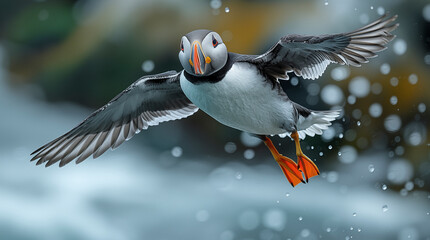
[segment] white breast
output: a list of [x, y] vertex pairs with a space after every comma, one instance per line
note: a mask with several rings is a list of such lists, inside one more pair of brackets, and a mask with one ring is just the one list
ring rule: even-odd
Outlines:
[[235, 63], [227, 73], [224, 79], [216, 83], [202, 83], [194, 84], [188, 81], [182, 72], [180, 79], [181, 87], [188, 98], [198, 107], [212, 117], [225, 125], [250, 133], [267, 135], [284, 133], [286, 126], [290, 126], [294, 120], [291, 102], [280, 96], [277, 89], [273, 89], [271, 83], [263, 78], [254, 66], [247, 63]]

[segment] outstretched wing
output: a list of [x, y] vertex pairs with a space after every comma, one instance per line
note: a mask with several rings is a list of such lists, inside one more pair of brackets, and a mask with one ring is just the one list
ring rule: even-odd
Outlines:
[[328, 35], [314, 36], [288, 35], [284, 37], [267, 52], [247, 61], [258, 63], [262, 68], [265, 73], [277, 79], [288, 79], [287, 72], [294, 72], [297, 76], [301, 76], [306, 79], [315, 79], [321, 76], [330, 63], [346, 64], [358, 67], [367, 62], [369, 58], [376, 57], [376, 53], [385, 49], [385, 45], [396, 36], [389, 33], [397, 28], [399, 24], [389, 24], [396, 20], [397, 15], [387, 19], [385, 15], [377, 20], [355, 31], [347, 33]]
[[41, 147], [32, 153], [36, 155], [30, 160], [38, 160], [37, 165], [44, 163], [48, 166], [60, 161], [60, 167], [77, 158], [76, 163], [80, 163], [92, 154], [95, 159], [110, 148], [114, 149], [126, 140], [128, 140], [141, 130], [162, 122], [184, 118], [189, 116], [196, 112], [198, 109], [183, 93], [179, 82], [180, 74], [173, 71], [163, 73], [149, 76], [144, 76], [135, 82], [105, 105], [93, 113], [80, 124], [65, 134]]

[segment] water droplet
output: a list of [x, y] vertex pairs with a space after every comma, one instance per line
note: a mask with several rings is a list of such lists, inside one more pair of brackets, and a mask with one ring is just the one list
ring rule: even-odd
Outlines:
[[324, 155], [323, 152], [319, 152], [319, 156], [323, 156]]
[[361, 122], [359, 121], [357, 121], [357, 126], [361, 126]]
[[398, 85], [399, 81], [399, 79], [395, 77], [392, 77], [390, 80], [390, 84], [395, 87], [396, 86]]
[[395, 149], [395, 153], [399, 156], [403, 155], [404, 153], [404, 147], [400, 146], [397, 146]]
[[339, 136], [340, 139], [344, 138], [343, 137], [343, 133], [340, 133]]
[[369, 8], [372, 10], [375, 8], [372, 6]]
[[322, 139], [326, 142], [329, 142], [335, 137], [336, 131], [334, 127], [330, 127], [324, 131], [322, 135]]
[[383, 15], [385, 13], [385, 9], [383, 7], [379, 6], [377, 9], [377, 13], [380, 15]]
[[404, 183], [412, 178], [413, 174], [413, 167], [409, 160], [403, 159], [398, 159], [393, 161], [392, 161], [388, 167], [387, 172], [387, 179], [391, 182], [395, 184], [400, 184]]
[[329, 145], [328, 148], [329, 149], [331, 150], [333, 148], [332, 145]]
[[369, 110], [368, 110], [370, 115], [373, 117], [377, 118], [377, 117], [381, 116], [382, 112], [383, 112], [383, 108], [382, 108], [381, 104], [377, 103], [374, 103], [369, 106]]
[[400, 191], [400, 195], [403, 196], [403, 197], [408, 195], [408, 191], [404, 188], [403, 187]]
[[370, 164], [368, 167], [369, 172], [372, 173], [376, 170], [375, 169], [374, 165]]
[[357, 232], [361, 232], [362, 231], [360, 227], [359, 229], [358, 227]]
[[314, 146], [311, 146], [312, 151], [314, 148]]
[[424, 103], [420, 103], [418, 106], [418, 110], [420, 113], [424, 113], [426, 110], [426, 105]]
[[396, 55], [403, 55], [407, 50], [407, 44], [405, 40], [401, 39], [396, 39], [394, 42], [393, 46], [393, 50]]
[[211, 0], [210, 3], [211, 8], [214, 9], [218, 9], [220, 8], [222, 4], [221, 0]]
[[380, 72], [384, 75], [386, 75], [390, 73], [391, 68], [389, 64], [387, 63], [383, 63], [380, 67]]
[[369, 21], [369, 17], [366, 13], [362, 13], [361, 15], [360, 13], [359, 20], [362, 24], [367, 24]]
[[385, 190], [383, 191], [387, 190], [387, 185], [383, 184], [381, 188], [383, 189], [381, 190]]
[[330, 105], [338, 105], [343, 102], [344, 96], [344, 95], [341, 89], [337, 85], [331, 84], [327, 84], [321, 91], [320, 98], [326, 103]]
[[397, 115], [392, 114], [392, 115], [387, 116], [384, 121], [384, 125], [385, 129], [389, 132], [397, 132], [400, 128], [402, 124], [402, 122], [399, 116]]
[[409, 83], [413, 85], [414, 85], [418, 82], [418, 78], [416, 74], [411, 74], [408, 78]]
[[388, 206], [387, 205], [383, 205], [382, 208], [383, 213], [384, 212], [388, 211]]
[[341, 156], [343, 154], [340, 152], [338, 152], [338, 156]]
[[424, 18], [427, 22], [430, 22], [430, 4], [427, 4], [423, 9], [422, 14]]
[[291, 196], [289, 195], [291, 194], [287, 192], [285, 195], [287, 197]]
[[263, 216], [263, 225], [268, 228], [279, 231], [283, 230], [285, 228], [286, 220], [285, 212], [278, 208], [273, 208], [266, 211]]
[[331, 72], [331, 77], [336, 81], [340, 81], [344, 80], [349, 77], [350, 73], [350, 69], [344, 66], [334, 68]]
[[352, 95], [348, 96], [347, 100], [348, 104], [352, 105], [356, 103], [356, 97]]
[[424, 56], [424, 63], [428, 65], [430, 65], [430, 54], [428, 54]]
[[183, 151], [181, 147], [177, 146], [173, 148], [172, 147], [171, 153], [173, 157], [178, 157], [182, 156]]
[[355, 211], [352, 215], [353, 217], [357, 216], [357, 213]]
[[231, 12], [230, 11], [229, 7], [225, 7], [225, 12], [227, 13]]
[[249, 160], [254, 158], [255, 154], [254, 150], [250, 149], [248, 149], [244, 151], [244, 155], [245, 159], [248, 159]]
[[300, 221], [304, 220], [302, 219], [304, 218], [300, 216], [298, 219]]
[[326, 230], [326, 232], [331, 232], [333, 230], [329, 227], [327, 227]]
[[398, 98], [396, 96], [392, 96], [390, 99], [390, 103], [393, 105], [396, 105], [398, 102]]
[[355, 229], [352, 227], [350, 227], [350, 230], [353, 231]]
[[338, 154], [338, 157], [339, 161], [345, 164], [349, 164], [355, 161], [357, 157], [358, 153], [356, 149], [353, 146], [345, 145], [341, 147], [339, 153], [340, 151], [341, 155]]
[[299, 82], [299, 79], [296, 77], [292, 77], [290, 81], [290, 84], [293, 86], [297, 86]]
[[237, 178], [235, 179], [241, 180], [242, 178], [242, 173], [240, 172], [236, 172], [235, 177]]
[[303, 229], [300, 234], [302, 236], [300, 237], [306, 238], [310, 235], [310, 231], [307, 229]]
[[329, 4], [327, 1], [323, 4], [326, 6]]
[[409, 191], [413, 190], [414, 186], [414, 183], [412, 181], [408, 181], [407, 183], [406, 181], [405, 188], [408, 192]]
[[153, 71], [153, 70], [155, 66], [154, 62], [151, 60], [147, 60], [143, 62], [141, 68], [142, 66], [142, 70], [146, 72], [150, 72]]
[[348, 87], [350, 93], [358, 98], [362, 98], [368, 95], [370, 91], [370, 83], [368, 79], [364, 77], [360, 76], [359, 76], [352, 79], [349, 84]]
[[227, 142], [225, 146], [224, 145], [224, 150], [228, 153], [234, 153], [237, 149], [237, 147], [235, 143], [231, 142]]

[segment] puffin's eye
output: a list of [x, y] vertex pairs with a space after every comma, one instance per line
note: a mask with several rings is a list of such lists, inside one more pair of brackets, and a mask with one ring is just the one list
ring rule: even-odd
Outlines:
[[215, 38], [216, 37], [212, 36], [212, 43], [214, 48], [217, 47], [219, 43], [218, 42]]
[[180, 46], [182, 52], [184, 52], [184, 46], [182, 40]]

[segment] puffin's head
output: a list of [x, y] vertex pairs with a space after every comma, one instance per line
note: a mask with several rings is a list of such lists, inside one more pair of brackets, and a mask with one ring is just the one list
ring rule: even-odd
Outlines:
[[195, 30], [182, 37], [180, 45], [179, 59], [183, 67], [186, 72], [195, 76], [207, 76], [213, 74], [224, 66], [227, 62], [228, 54], [227, 49], [218, 33], [207, 30]]

